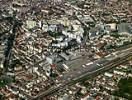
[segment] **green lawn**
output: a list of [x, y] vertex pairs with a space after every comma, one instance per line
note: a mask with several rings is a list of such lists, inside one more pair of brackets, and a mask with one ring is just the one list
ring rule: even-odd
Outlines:
[[125, 98], [129, 100], [132, 100], [132, 78], [131, 77], [129, 78], [124, 78], [119, 81], [118, 86], [119, 90], [114, 91], [114, 93], [113, 94], [117, 96]]
[[6, 77], [1, 77], [0, 80], [0, 87], [4, 87], [6, 85], [10, 84], [12, 81], [13, 80], [9, 77], [4, 76]]

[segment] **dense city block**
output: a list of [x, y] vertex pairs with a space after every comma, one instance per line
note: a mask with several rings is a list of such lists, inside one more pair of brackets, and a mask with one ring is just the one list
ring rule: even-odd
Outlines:
[[132, 100], [132, 0], [0, 0], [0, 100]]

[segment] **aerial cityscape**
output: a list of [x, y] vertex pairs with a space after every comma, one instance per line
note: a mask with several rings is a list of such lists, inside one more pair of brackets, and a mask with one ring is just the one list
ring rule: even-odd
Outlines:
[[132, 0], [0, 0], [0, 100], [132, 100]]

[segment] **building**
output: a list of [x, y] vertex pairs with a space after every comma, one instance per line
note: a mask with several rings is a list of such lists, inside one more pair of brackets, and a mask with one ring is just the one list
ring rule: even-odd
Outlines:
[[3, 64], [4, 56], [4, 50], [5, 46], [4, 45], [0, 45], [0, 68], [3, 68]]
[[109, 23], [111, 24], [106, 24], [106, 27], [110, 32], [113, 31], [111, 32], [116, 31], [119, 30], [117, 28], [117, 24], [115, 23]]

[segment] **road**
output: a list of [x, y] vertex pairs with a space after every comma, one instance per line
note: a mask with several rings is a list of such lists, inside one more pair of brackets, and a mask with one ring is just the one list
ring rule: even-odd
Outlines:
[[33, 100], [35, 100], [39, 98], [48, 96], [53, 94], [54, 93], [55, 93], [60, 90], [64, 89], [66, 87], [75, 83], [79, 81], [85, 77], [85, 76], [89, 77], [97, 73], [111, 69], [111, 68], [121, 64], [127, 61], [128, 59], [126, 58], [130, 58], [132, 55], [132, 48], [128, 48], [128, 49], [116, 52], [114, 53], [118, 55], [114, 56], [115, 55], [111, 56], [111, 59], [107, 58], [109, 57], [103, 58], [101, 59], [96, 61], [92, 64], [87, 66], [84, 68], [82, 66], [76, 70], [74, 70], [64, 75], [62, 78], [62, 80], [64, 81], [60, 82], [60, 85], [52, 87], [48, 90], [43, 92], [38, 95], [34, 97], [33, 96]]

